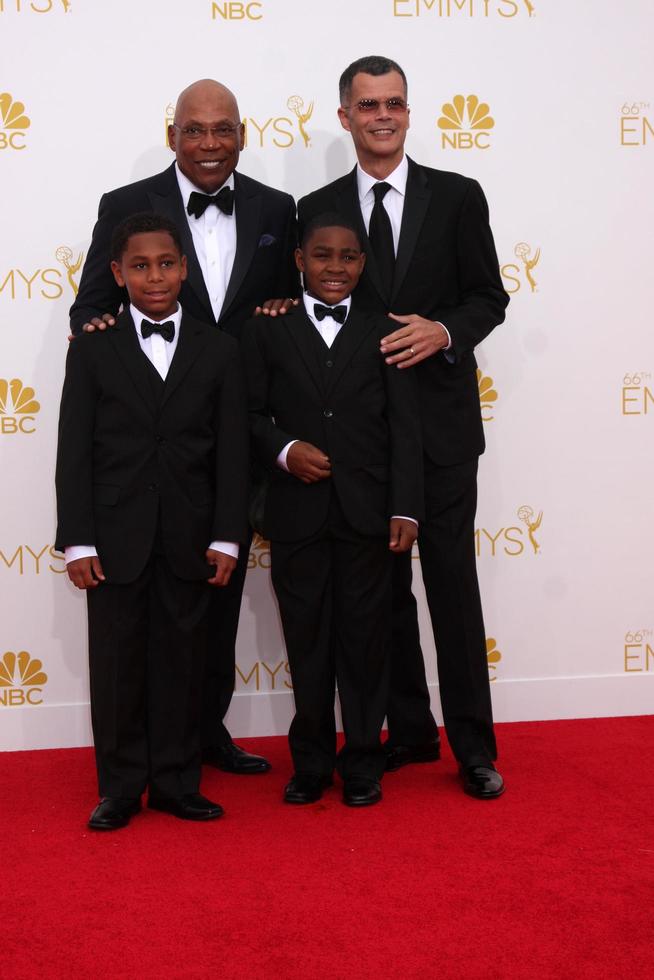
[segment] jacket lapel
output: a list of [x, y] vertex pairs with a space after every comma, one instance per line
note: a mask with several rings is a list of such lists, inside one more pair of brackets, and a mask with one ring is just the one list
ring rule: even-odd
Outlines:
[[322, 375], [318, 361], [316, 346], [316, 339], [312, 334], [316, 329], [309, 319], [301, 303], [302, 308], [291, 314], [284, 317], [282, 321], [284, 327], [288, 332], [298, 350], [302, 361], [322, 398], [324, 392], [324, 385]]
[[334, 368], [330, 375], [329, 381], [326, 388], [326, 394], [330, 393], [336, 386], [349, 363], [367, 336], [375, 327], [375, 317], [365, 317], [352, 305], [348, 316], [337, 337], [337, 345], [334, 349]]
[[182, 315], [178, 344], [167, 374], [164, 392], [161, 404], [161, 410], [177, 387], [181, 384], [190, 368], [201, 354], [208, 342], [207, 329], [201, 324], [189, 317]]
[[164, 174], [160, 187], [149, 191], [148, 195], [153, 211], [169, 218], [176, 226], [180, 233], [184, 252], [187, 257], [187, 263], [188, 273], [186, 285], [195, 293], [203, 309], [207, 311], [210, 323], [215, 322], [210, 300], [202, 272], [194, 246], [193, 240], [176, 177], [173, 164]]
[[392, 299], [396, 296], [408, 271], [425, 218], [431, 197], [432, 192], [425, 176], [420, 167], [409, 159], [409, 168], [399, 241], [393, 282]]
[[237, 243], [234, 262], [220, 316], [225, 315], [236, 296], [250, 266], [258, 245], [262, 199], [262, 195], [258, 188], [251, 182], [244, 181], [236, 171], [234, 175], [235, 197], [236, 231]]
[[107, 331], [115, 350], [136, 390], [149, 411], [154, 414], [157, 410], [156, 400], [149, 376], [149, 368], [135, 332], [135, 326], [129, 312], [125, 310], [118, 318], [115, 326]]

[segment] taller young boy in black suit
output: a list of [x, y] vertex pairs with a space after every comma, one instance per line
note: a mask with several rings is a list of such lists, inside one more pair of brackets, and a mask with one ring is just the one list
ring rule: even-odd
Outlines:
[[[244, 320], [252, 315], [256, 306], [269, 296], [297, 296], [300, 285], [293, 257], [296, 241], [295, 203], [291, 196], [239, 173], [236, 169], [246, 136], [234, 94], [216, 81], [205, 79], [188, 86], [178, 97], [174, 122], [168, 129], [169, 144], [175, 153], [175, 162], [161, 173], [103, 194], [91, 244], [83, 270], [78, 295], [70, 311], [72, 333], [78, 334], [87, 322], [100, 326], [102, 317], [111, 324], [126, 295], [109, 270], [109, 245], [116, 223], [133, 213], [150, 210], [168, 217], [179, 227], [189, 274], [183, 283], [179, 299], [187, 313], [238, 338]], [[223, 722], [233, 694], [235, 671], [235, 646], [242, 592], [247, 564], [247, 548], [242, 549], [238, 565], [228, 587], [213, 595], [210, 614], [212, 620], [204, 686], [203, 745], [205, 761], [229, 772], [248, 774], [269, 770], [267, 760], [249, 754], [234, 744]]]
[[115, 829], [125, 825], [140, 806], [141, 793], [149, 786], [149, 806], [186, 819], [206, 820], [221, 816], [221, 808], [198, 794], [201, 766], [199, 728], [209, 586], [226, 587], [237, 561], [228, 551], [247, 539], [248, 438], [246, 408], [236, 341], [183, 313], [176, 299], [187, 272], [177, 229], [168, 219], [145, 213], [126, 220], [114, 231], [112, 268], [118, 284], [128, 289], [130, 302], [112, 329], [97, 337], [84, 335], [70, 344], [61, 406], [57, 468], [58, 527], [56, 545], [64, 551], [72, 583], [87, 591], [92, 718], [101, 801], [88, 822], [93, 829]]
[[[378, 348], [386, 329], [385, 318], [361, 312], [351, 304], [350, 293], [357, 283], [365, 261], [354, 226], [334, 214], [321, 216], [307, 226], [296, 258], [305, 280], [304, 306], [293, 316], [254, 319], [246, 325], [242, 345], [248, 382], [251, 433], [254, 452], [270, 474], [262, 530], [271, 541], [271, 575], [280, 608], [297, 710], [288, 735], [296, 774], [284, 791], [287, 803], [313, 803], [331, 782], [335, 763], [344, 781], [344, 802], [355, 807], [376, 803], [381, 797], [380, 780], [385, 763], [379, 736], [386, 711], [389, 660], [391, 552], [408, 552], [417, 534], [416, 520], [422, 515], [422, 444], [413, 377], [385, 365]], [[338, 685], [346, 741], [337, 761], [334, 711], [335, 679]]]

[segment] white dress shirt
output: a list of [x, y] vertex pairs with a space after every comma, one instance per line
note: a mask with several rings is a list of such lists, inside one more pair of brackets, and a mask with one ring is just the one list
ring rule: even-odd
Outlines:
[[[206, 193], [191, 183], [176, 163], [175, 168], [178, 183], [195, 250], [209, 296], [215, 319], [219, 319], [233, 267], [237, 244], [236, 221], [236, 205], [231, 215], [226, 215], [216, 206], [210, 205], [199, 218], [188, 214], [187, 208], [191, 192]], [[234, 189], [234, 177], [233, 172], [219, 190], [223, 187]]]
[[[401, 227], [408, 175], [408, 160], [405, 154], [400, 163], [393, 172], [382, 181], [390, 185], [390, 189], [386, 192], [382, 203], [389, 217], [392, 230], [395, 254], [397, 255]], [[367, 173], [357, 163], [357, 182], [359, 201], [366, 231], [369, 232], [370, 221], [375, 199], [373, 188], [375, 184], [382, 182]], [[445, 330], [449, 341], [443, 350], [448, 351], [452, 345], [451, 337], [445, 325], [438, 321]]]
[[[176, 349], [181, 328], [182, 310], [179, 304], [176, 311], [170, 316], [161, 321], [153, 321], [131, 304], [129, 309], [134, 325], [138, 341], [141, 348], [164, 381], [165, 380]], [[176, 330], [172, 341], [167, 341], [159, 334], [153, 333], [146, 340], [141, 333], [141, 324], [144, 319], [153, 322], [173, 322]], [[66, 564], [82, 558], [97, 557], [97, 551], [94, 546], [76, 545], [65, 547], [64, 551]], [[239, 549], [238, 543], [232, 542], [214, 541], [209, 545], [210, 549], [220, 551], [238, 559]]]

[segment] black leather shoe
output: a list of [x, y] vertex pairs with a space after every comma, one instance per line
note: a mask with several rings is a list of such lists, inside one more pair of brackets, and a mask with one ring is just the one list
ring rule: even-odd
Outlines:
[[460, 773], [464, 792], [478, 799], [494, 799], [503, 794], [505, 788], [503, 778], [492, 765], [482, 765], [460, 766]]
[[309, 773], [295, 773], [284, 790], [284, 801], [293, 804], [308, 804], [316, 802], [321, 799], [324, 789], [332, 785], [332, 778], [321, 774]]
[[270, 763], [263, 757], [248, 753], [234, 743], [223, 746], [205, 749], [202, 758], [205, 763], [214, 766], [223, 771], [238, 774], [259, 774], [267, 772], [271, 769]]
[[184, 795], [180, 797], [149, 797], [148, 804], [149, 808], [169, 813], [181, 819], [200, 821], [206, 821], [216, 819], [222, 816], [224, 811], [220, 805], [209, 800], [198, 793]]
[[351, 776], [344, 779], [343, 794], [343, 801], [346, 805], [354, 807], [368, 806], [378, 803], [382, 798], [381, 786], [378, 780], [362, 776]]
[[141, 798], [107, 798], [102, 799], [93, 811], [88, 822], [89, 828], [96, 830], [115, 830], [127, 826], [131, 817], [141, 810]]
[[415, 746], [395, 745], [384, 744], [384, 750], [386, 757], [386, 763], [385, 768], [387, 772], [395, 771], [408, 764], [436, 761], [440, 758], [440, 740]]

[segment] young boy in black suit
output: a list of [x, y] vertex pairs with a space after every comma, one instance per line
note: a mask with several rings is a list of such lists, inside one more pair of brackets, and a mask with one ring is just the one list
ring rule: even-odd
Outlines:
[[183, 313], [177, 300], [187, 269], [176, 225], [160, 215], [145, 213], [126, 218], [113, 235], [111, 268], [118, 284], [127, 288], [131, 300], [112, 330], [96, 337], [80, 336], [70, 344], [61, 404], [56, 480], [58, 505], [57, 547], [65, 552], [69, 578], [79, 588], [87, 590], [91, 705], [100, 797], [88, 823], [91, 828], [109, 830], [125, 826], [140, 808], [142, 791], [149, 787], [148, 806], [184, 819], [209, 820], [221, 816], [222, 808], [199, 794], [201, 768], [199, 730], [203, 658], [210, 587], [226, 586], [236, 564], [238, 546], [247, 536], [248, 437], [246, 408], [237, 345], [233, 339]]
[[[388, 678], [391, 554], [411, 549], [422, 512], [422, 453], [417, 404], [410, 375], [384, 364], [379, 342], [388, 330], [386, 317], [362, 313], [352, 305], [350, 296], [366, 262], [355, 227], [337, 215], [321, 215], [308, 224], [295, 260], [304, 277], [304, 301], [294, 316], [253, 319], [246, 324], [242, 344], [248, 382], [250, 429], [255, 454], [269, 473], [261, 531], [271, 542], [271, 572], [281, 616], [294, 689], [296, 712], [288, 735], [295, 772], [284, 793], [287, 803], [316, 802], [331, 782], [335, 765], [344, 780], [343, 799], [350, 806], [372, 805], [381, 799], [380, 781], [385, 765], [379, 737], [385, 714]], [[337, 758], [334, 710], [335, 681], [338, 685], [346, 743]]]

